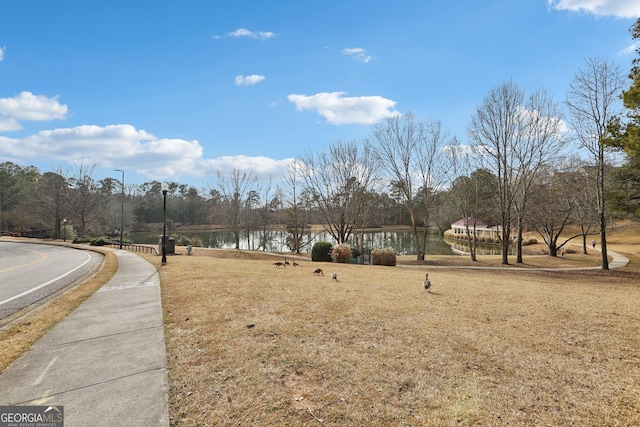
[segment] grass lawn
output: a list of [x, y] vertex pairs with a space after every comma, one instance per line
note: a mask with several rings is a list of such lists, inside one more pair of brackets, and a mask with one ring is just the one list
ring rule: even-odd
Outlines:
[[[276, 268], [273, 263], [283, 257], [251, 252], [194, 249], [194, 256], [173, 256], [160, 268], [169, 370], [171, 423], [177, 426], [236, 425], [418, 426], [427, 425], [539, 425], [570, 426], [640, 425], [640, 276], [637, 228], [619, 242], [613, 233], [611, 249], [624, 248], [632, 263], [625, 269], [606, 272], [595, 270], [554, 272], [475, 270], [444, 267], [446, 259], [435, 257], [428, 264], [391, 267], [317, 263], [297, 258], [298, 267]], [[573, 254], [564, 258], [525, 257], [526, 266], [598, 266], [599, 254]], [[481, 257], [480, 266], [499, 265], [499, 259]], [[425, 292], [422, 282], [427, 272], [432, 283], [431, 293]], [[324, 269], [324, 276], [313, 275], [316, 267]], [[150, 261], [159, 266], [159, 257], [149, 257]], [[456, 264], [470, 263], [457, 257]], [[330, 274], [337, 273], [338, 281], [333, 281]]]

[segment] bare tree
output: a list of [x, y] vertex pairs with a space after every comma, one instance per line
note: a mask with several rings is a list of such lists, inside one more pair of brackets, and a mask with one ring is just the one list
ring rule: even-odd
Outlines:
[[508, 264], [508, 252], [511, 241], [512, 213], [517, 184], [516, 179], [516, 161], [513, 148], [517, 143], [522, 124], [520, 118], [524, 95], [513, 83], [506, 83], [501, 86], [492, 89], [472, 118], [468, 134], [485, 168], [497, 177], [500, 218], [500, 227], [498, 231], [502, 245], [502, 264]]
[[103, 187], [93, 179], [93, 175], [95, 168], [95, 164], [89, 167], [81, 163], [76, 170], [76, 174], [68, 179], [69, 185], [68, 204], [80, 236], [87, 236], [87, 234], [97, 223], [104, 210], [105, 203], [111, 197], [111, 189]]
[[610, 135], [609, 127], [620, 114], [619, 103], [623, 85], [623, 77], [619, 67], [603, 59], [586, 59], [584, 68], [579, 70], [575, 75], [567, 93], [566, 104], [570, 114], [570, 122], [580, 144], [589, 154], [596, 170], [594, 182], [599, 223], [600, 240], [602, 260], [601, 267], [604, 271], [609, 269], [607, 250], [606, 231], [606, 217], [605, 192], [606, 171], [605, 142]]
[[[541, 169], [552, 161], [557, 162], [562, 161], [562, 149], [566, 142], [562, 131], [563, 123], [560, 118], [561, 114], [556, 104], [544, 90], [540, 89], [531, 95], [524, 106], [523, 113], [521, 118], [524, 122], [522, 128], [523, 134], [519, 136], [519, 142], [515, 148], [515, 154], [517, 162], [517, 183], [519, 188], [514, 199], [514, 205], [517, 223], [517, 263], [523, 263], [522, 250], [523, 231], [529, 200], [535, 188], [532, 187]], [[555, 200], [547, 202], [553, 204]]]
[[242, 172], [235, 169], [228, 175], [224, 175], [220, 172], [217, 173], [217, 185], [220, 197], [219, 213], [224, 225], [228, 227], [234, 237], [236, 249], [240, 249], [241, 214], [243, 206], [250, 192], [256, 187], [257, 181], [257, 177], [253, 171], [247, 172]]
[[259, 247], [266, 252], [269, 241], [273, 240], [272, 232], [269, 228], [273, 225], [274, 213], [278, 203], [278, 199], [272, 194], [273, 184], [271, 176], [268, 181], [259, 186], [262, 194], [257, 198], [261, 201], [256, 208], [255, 214], [257, 222], [257, 226], [260, 230], [259, 241]]
[[[396, 191], [403, 201], [409, 214], [413, 234], [417, 260], [424, 260], [430, 215], [434, 195], [445, 182], [447, 168], [443, 148], [450, 143], [449, 138], [442, 133], [440, 121], [421, 122], [416, 120], [411, 112], [403, 116], [388, 117], [374, 126], [373, 135], [375, 142], [375, 154], [379, 165], [386, 172], [392, 191]], [[423, 203], [418, 203], [419, 198]]]
[[579, 191], [583, 183], [583, 177], [580, 169], [573, 169], [574, 165], [570, 164], [565, 167], [555, 167], [547, 166], [542, 173], [538, 174], [535, 184], [537, 190], [533, 193], [532, 204], [529, 209], [531, 214], [529, 222], [542, 237], [548, 249], [549, 256], [556, 257], [559, 250], [580, 234], [562, 238], [566, 226], [575, 216], [576, 208], [579, 204], [581, 195]]
[[511, 82], [492, 89], [472, 118], [468, 133], [484, 167], [497, 176], [500, 217], [500, 228], [499, 233], [502, 246], [502, 264], [508, 264], [509, 246], [512, 242], [512, 227], [517, 226], [518, 262], [522, 262], [521, 244], [525, 213], [531, 185], [539, 168], [553, 156], [557, 155], [564, 142], [560, 137], [561, 122], [557, 108], [546, 93], [541, 90], [534, 93], [525, 101], [524, 92]]
[[325, 230], [340, 244], [346, 243], [353, 232], [363, 208], [365, 191], [375, 183], [376, 177], [375, 161], [370, 152], [369, 143], [349, 142], [337, 142], [330, 145], [328, 152], [308, 153], [299, 159], [306, 188], [312, 196], [314, 201], [322, 215]]
[[299, 161], [294, 161], [289, 164], [287, 172], [283, 180], [284, 187], [281, 192], [283, 200], [283, 214], [282, 218], [286, 230], [291, 236], [291, 240], [290, 247], [292, 251], [299, 254], [303, 243], [303, 239], [306, 222], [304, 198], [300, 196], [303, 189], [302, 177], [303, 171], [300, 169], [304, 167]]

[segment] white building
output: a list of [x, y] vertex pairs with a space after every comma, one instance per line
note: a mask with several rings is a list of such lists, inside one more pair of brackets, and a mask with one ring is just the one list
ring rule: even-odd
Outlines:
[[475, 220], [475, 227], [474, 224], [474, 219], [470, 217], [465, 220], [464, 218], [459, 220], [456, 222], [451, 224], [451, 231], [454, 238], [467, 238], [467, 227], [469, 234], [473, 234], [475, 228], [475, 235], [478, 240], [486, 240], [490, 239], [493, 241], [499, 240], [502, 228], [499, 224], [490, 228], [486, 223], [481, 220]]

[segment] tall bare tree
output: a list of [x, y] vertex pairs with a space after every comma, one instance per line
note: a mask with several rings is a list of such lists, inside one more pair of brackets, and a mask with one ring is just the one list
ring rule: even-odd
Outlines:
[[355, 140], [348, 142], [338, 142], [330, 144], [328, 152], [308, 152], [299, 159], [306, 188], [312, 196], [314, 201], [322, 215], [325, 230], [340, 244], [346, 243], [352, 234], [364, 207], [364, 198], [367, 189], [374, 185], [377, 172], [369, 144], [365, 142], [359, 143]]
[[442, 131], [440, 121], [423, 122], [416, 120], [412, 112], [403, 116], [388, 117], [374, 126], [373, 137], [377, 162], [385, 172], [393, 190], [400, 195], [409, 214], [417, 257], [417, 260], [424, 260], [426, 249], [429, 221], [435, 193], [444, 185], [446, 178], [447, 160], [442, 149], [452, 141]]
[[219, 208], [219, 213], [224, 225], [228, 227], [234, 237], [236, 249], [240, 249], [241, 213], [246, 200], [250, 193], [257, 185], [257, 177], [253, 171], [243, 172], [235, 169], [228, 175], [224, 175], [220, 172], [217, 173], [217, 188], [221, 197]]
[[610, 127], [620, 115], [620, 98], [623, 87], [623, 77], [620, 68], [605, 59], [586, 59], [584, 67], [575, 74], [567, 93], [566, 102], [570, 115], [570, 122], [580, 144], [589, 154], [596, 171], [594, 182], [600, 233], [601, 257], [601, 267], [604, 271], [609, 269], [607, 250], [605, 189], [607, 162], [605, 144], [610, 135]]
[[536, 188], [534, 184], [541, 169], [553, 162], [561, 162], [563, 158], [562, 150], [566, 142], [563, 130], [563, 123], [561, 119], [561, 114], [556, 104], [545, 90], [539, 89], [530, 96], [523, 108], [523, 113], [521, 118], [524, 122], [522, 128], [523, 133], [519, 138], [519, 142], [515, 149], [515, 155], [517, 159], [518, 183], [519, 187], [514, 202], [517, 224], [517, 263], [523, 263], [522, 246], [524, 225], [530, 198]]
[[293, 161], [288, 166], [287, 173], [283, 179], [283, 187], [280, 192], [283, 212], [282, 218], [286, 231], [291, 235], [290, 242], [290, 247], [293, 252], [299, 253], [303, 244], [303, 239], [306, 222], [304, 198], [302, 196], [303, 185], [302, 166], [299, 161]]
[[514, 155], [514, 148], [517, 144], [522, 124], [520, 118], [524, 96], [514, 83], [506, 83], [498, 87], [492, 89], [472, 118], [468, 134], [483, 165], [487, 169], [497, 177], [500, 218], [500, 226], [499, 233], [502, 246], [502, 264], [508, 264], [509, 246], [511, 242], [512, 214], [517, 185], [516, 159]]
[[502, 245], [502, 264], [508, 264], [509, 247], [512, 242], [512, 227], [517, 226], [518, 262], [522, 262], [521, 242], [525, 213], [532, 183], [539, 168], [558, 153], [563, 144], [560, 131], [562, 125], [556, 105], [543, 90], [536, 91], [526, 99], [524, 93], [516, 84], [509, 82], [492, 89], [474, 115], [468, 130], [468, 134], [483, 165], [498, 178], [498, 192], [500, 212], [500, 238]]

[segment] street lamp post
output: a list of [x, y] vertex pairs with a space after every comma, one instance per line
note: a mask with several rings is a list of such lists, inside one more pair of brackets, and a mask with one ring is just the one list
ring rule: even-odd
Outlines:
[[124, 217], [124, 185], [125, 174], [124, 169], [114, 169], [114, 171], [119, 171], [122, 173], [121, 188], [121, 217], [120, 232], [119, 249], [123, 249], [123, 239]]
[[63, 220], [63, 241], [66, 242], [66, 223], [67, 221], [65, 217]]
[[163, 200], [163, 227], [162, 250], [162, 258], [161, 262], [163, 265], [167, 263], [166, 252], [166, 197], [168, 190], [163, 184], [162, 188]]

